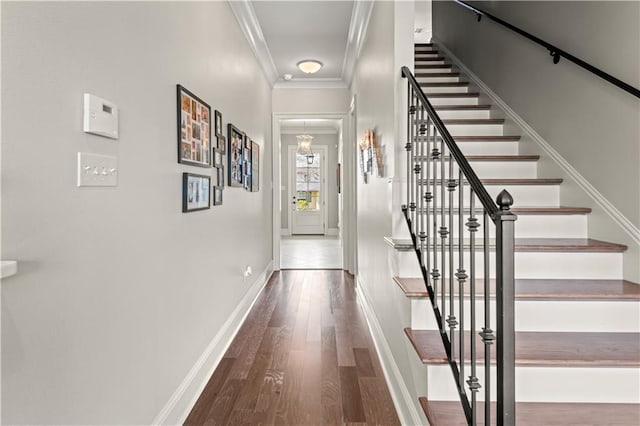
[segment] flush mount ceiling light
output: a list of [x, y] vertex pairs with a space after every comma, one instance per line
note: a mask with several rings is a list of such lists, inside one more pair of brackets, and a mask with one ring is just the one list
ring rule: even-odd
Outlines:
[[304, 60], [297, 63], [297, 67], [302, 71], [307, 74], [311, 74], [315, 73], [321, 69], [323, 65], [322, 63], [316, 60], [312, 60], [308, 59], [310, 60]]

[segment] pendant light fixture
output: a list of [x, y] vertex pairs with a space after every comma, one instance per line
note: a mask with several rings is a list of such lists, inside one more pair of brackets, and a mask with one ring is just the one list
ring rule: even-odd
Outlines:
[[306, 133], [306, 120], [303, 125], [303, 134], [296, 136], [297, 142], [297, 154], [307, 156], [313, 155], [311, 146], [312, 144], [313, 136]]

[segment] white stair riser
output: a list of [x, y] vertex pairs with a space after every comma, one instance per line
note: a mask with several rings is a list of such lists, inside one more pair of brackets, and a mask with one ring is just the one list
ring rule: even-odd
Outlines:
[[[587, 220], [585, 215], [520, 215], [515, 223], [515, 231], [516, 238], [587, 238]], [[448, 209], [445, 208], [445, 215], [444, 224], [456, 242], [459, 235], [459, 217], [455, 211], [453, 213], [453, 229], [450, 228], [449, 223]], [[429, 223], [426, 222], [427, 218], [424, 219], [430, 231], [433, 226], [433, 219], [432, 212], [429, 213]], [[436, 219], [436, 225], [439, 229], [442, 223], [442, 218], [439, 210]], [[483, 236], [482, 225], [476, 234], [476, 240], [482, 240]], [[466, 242], [470, 235], [465, 225], [463, 232], [463, 236]], [[463, 217], [466, 224], [469, 213], [465, 212]], [[490, 235], [491, 240], [495, 239], [495, 235]], [[490, 227], [490, 232], [493, 232]]]
[[[564, 279], [622, 279], [622, 253], [594, 252], [515, 252], [515, 278]], [[421, 277], [419, 265], [415, 251], [398, 251], [398, 276], [407, 277]], [[481, 278], [483, 271], [483, 252], [479, 248], [476, 254], [476, 277]], [[490, 272], [490, 277], [495, 278], [495, 254], [491, 251]], [[469, 276], [469, 252], [464, 252], [464, 266]], [[458, 255], [454, 247], [454, 272], [458, 266]], [[449, 276], [448, 267], [448, 253], [445, 251], [445, 261], [447, 268], [444, 275]], [[438, 251], [438, 261], [437, 266], [440, 270], [442, 260]]]
[[441, 55], [440, 52], [435, 51], [437, 52], [424, 51], [420, 52], [416, 51], [414, 55], [414, 59], [415, 61], [419, 61], [420, 59], [431, 58], [437, 57]]
[[[517, 331], [576, 332], [640, 332], [640, 301], [549, 301], [515, 300], [515, 327]], [[417, 330], [438, 330], [430, 301], [426, 298], [413, 298], [411, 304], [411, 328]], [[481, 294], [476, 296], [476, 327], [479, 331], [484, 325], [484, 300]], [[470, 301], [468, 297], [464, 302], [465, 330], [470, 330]], [[445, 320], [449, 314], [448, 281], [445, 296], [445, 310], [441, 306], [441, 295], [438, 295], [438, 305], [441, 313], [445, 311]], [[490, 303], [491, 323], [491, 328], [495, 330], [496, 318], [496, 310], [495, 299], [491, 299]], [[459, 306], [459, 298], [454, 297], [454, 314], [460, 323]], [[458, 284], [454, 282], [456, 289]]]
[[453, 68], [450, 64], [446, 67], [438, 68], [417, 68], [414, 73], [421, 73], [419, 74], [426, 73], [437, 73], [448, 72], [452, 72]]
[[460, 82], [460, 76], [450, 76], [446, 77], [419, 77], [415, 79], [420, 83], [451, 83]]
[[490, 118], [490, 110], [440, 110], [436, 112], [441, 119], [462, 119], [485, 118]]
[[[537, 161], [468, 161], [479, 178], [537, 178]], [[449, 173], [449, 162], [445, 160], [445, 179], [448, 179]], [[441, 177], [441, 166], [439, 161], [436, 165], [436, 175]], [[457, 178], [458, 174], [458, 168], [454, 164], [454, 177]], [[433, 170], [433, 161], [430, 167], [429, 175], [432, 176]], [[426, 174], [426, 162], [423, 162], [425, 169], [424, 173]]]
[[432, 97], [428, 99], [431, 103], [431, 104], [436, 106], [439, 105], [478, 105], [478, 97], [454, 97], [446, 98]]
[[423, 92], [436, 93], [465, 93], [469, 92], [469, 86], [446, 86], [444, 87], [422, 87]]
[[[422, 59], [416, 59], [414, 62], [416, 66], [419, 65], [428, 65], [445, 64], [445, 60], [425, 60], [425, 58], [420, 58]], [[416, 71], [421, 72], [420, 68], [416, 68]]]
[[451, 135], [455, 137], [456, 136], [501, 136], [505, 133], [503, 131], [504, 125], [502, 124], [479, 124], [475, 125], [471, 124], [460, 125], [456, 124], [445, 124]]
[[[630, 368], [592, 367], [587, 368], [577, 367], [530, 367], [516, 366], [516, 399], [520, 402], [580, 402], [603, 403], [637, 403], [640, 398], [640, 368]], [[430, 365], [427, 370], [428, 390], [428, 399], [460, 401], [451, 370], [448, 365]], [[479, 400], [484, 401], [484, 368], [478, 363], [477, 375], [480, 380], [482, 387], [478, 395]], [[492, 400], [495, 400], [496, 383], [495, 376], [496, 369], [492, 367]], [[470, 371], [470, 365], [466, 364], [464, 373], [466, 381]]]
[[457, 143], [460, 149], [465, 156], [470, 155], [517, 155], [519, 152], [519, 142], [512, 142], [492, 141], [490, 142], [459, 142]]

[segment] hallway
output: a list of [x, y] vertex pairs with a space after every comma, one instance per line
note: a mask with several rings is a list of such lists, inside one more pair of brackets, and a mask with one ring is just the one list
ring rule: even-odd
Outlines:
[[301, 425], [322, 424], [375, 424], [394, 425], [399, 423], [362, 310], [357, 303], [353, 278], [342, 271], [310, 270], [276, 272], [257, 301], [205, 388], [185, 423], [189, 425], [216, 424], [289, 424]]

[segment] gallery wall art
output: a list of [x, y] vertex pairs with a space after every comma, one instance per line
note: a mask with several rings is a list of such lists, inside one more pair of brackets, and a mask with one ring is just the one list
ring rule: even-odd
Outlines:
[[177, 86], [177, 109], [178, 131], [178, 162], [181, 163], [201, 167], [211, 167], [211, 108], [208, 104], [191, 92], [179, 84]]
[[228, 134], [227, 138], [228, 148], [227, 152], [228, 162], [228, 186], [237, 187], [243, 187], [243, 170], [244, 162], [243, 164], [244, 146], [244, 133], [234, 126], [233, 124], [229, 123], [228, 126]]
[[259, 170], [260, 160], [260, 145], [252, 141], [251, 150], [251, 160], [252, 170], [251, 174], [252, 178], [251, 185], [251, 192], [259, 192], [260, 176]]
[[182, 192], [182, 213], [191, 212], [210, 208], [211, 176], [189, 173], [183, 173]]

